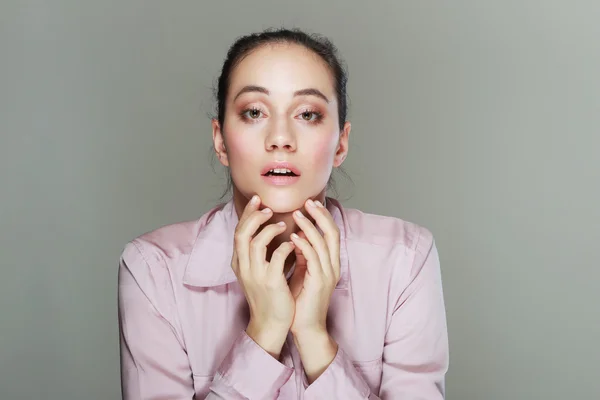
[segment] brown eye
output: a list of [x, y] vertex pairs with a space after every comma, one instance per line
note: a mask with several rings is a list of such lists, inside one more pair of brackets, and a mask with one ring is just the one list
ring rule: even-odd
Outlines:
[[307, 121], [311, 121], [315, 115], [315, 113], [314, 112], [310, 112], [306, 111], [308, 112], [303, 112], [301, 115], [303, 120]]
[[256, 121], [264, 116], [263, 112], [260, 109], [256, 108], [249, 108], [251, 109], [246, 109], [242, 111], [240, 115], [244, 120], [249, 121]]

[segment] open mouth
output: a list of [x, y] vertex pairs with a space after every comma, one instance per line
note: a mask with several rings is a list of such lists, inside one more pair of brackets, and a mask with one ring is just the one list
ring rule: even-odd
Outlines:
[[272, 169], [267, 172], [264, 176], [288, 176], [292, 177], [299, 176], [290, 170], [285, 168], [275, 168], [277, 169]]

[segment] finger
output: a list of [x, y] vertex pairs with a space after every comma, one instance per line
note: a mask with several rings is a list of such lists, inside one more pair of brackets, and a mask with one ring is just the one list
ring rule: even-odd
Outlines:
[[243, 260], [250, 260], [250, 243], [255, 233], [261, 225], [265, 223], [272, 215], [272, 211], [267, 208], [260, 211], [253, 211], [236, 229], [234, 239], [235, 245], [239, 259], [242, 263], [241, 268], [248, 263]]
[[[296, 266], [305, 266], [306, 264], [306, 259], [303, 254], [299, 247], [296, 246], [294, 251], [295, 251], [296, 260], [295, 262]], [[306, 239], [306, 234], [302, 231], [300, 231], [297, 233], [300, 238], [305, 239]]]
[[[299, 264], [297, 262], [295, 268], [289, 283], [290, 290], [295, 300], [298, 297], [302, 290], [305, 276], [306, 272], [306, 264]], [[295, 247], [296, 252], [297, 247]]]
[[300, 210], [296, 210], [293, 214], [296, 222], [305, 234], [308, 240], [320, 258], [320, 263], [326, 275], [333, 275], [333, 270], [331, 266], [331, 259], [327, 245], [323, 237], [314, 225]]
[[251, 262], [251, 265], [264, 265], [266, 262], [267, 245], [274, 239], [274, 237], [282, 233], [285, 229], [286, 224], [282, 221], [277, 223], [268, 225], [262, 229], [262, 231], [253, 238], [250, 243], [250, 254], [254, 263]]
[[306, 239], [300, 238], [297, 234], [293, 233], [291, 236], [293, 243], [299, 248], [306, 260], [307, 272], [312, 276], [320, 277], [324, 275], [324, 271], [321, 265], [321, 261], [319, 256], [313, 247]]
[[272, 277], [282, 275], [286, 259], [296, 247], [294, 243], [290, 241], [287, 241], [280, 244], [277, 249], [273, 253], [268, 268], [268, 275]]
[[263, 225], [272, 217], [273, 213], [270, 208], [265, 208], [259, 211], [258, 210], [251, 213], [241, 225], [239, 229], [251, 239], [256, 235], [259, 228]]
[[259, 209], [261, 203], [261, 199], [258, 195], [254, 195], [248, 202], [244, 208], [244, 209], [239, 219], [238, 224], [239, 225], [243, 223], [252, 213], [253, 212]]
[[336, 275], [336, 279], [339, 275], [340, 239], [339, 229], [330, 212], [318, 201], [311, 202], [310, 198], [306, 203], [306, 211], [314, 218], [317, 225], [321, 230], [329, 251], [330, 261]]
[[239, 261], [236, 249], [236, 245], [235, 247], [234, 245], [232, 255], [231, 266], [235, 274], [239, 278], [238, 272], [239, 270]]
[[[243, 258], [248, 256], [248, 251], [244, 247], [247, 240], [243, 236], [242, 228], [249, 215], [258, 209], [260, 204], [260, 199], [258, 195], [254, 195], [246, 205], [238, 221], [234, 235], [234, 249], [235, 259], [239, 260], [239, 256]], [[238, 268], [239, 270], [239, 261], [238, 260]], [[240, 251], [236, 251], [237, 248]], [[232, 264], [233, 267], [233, 261]]]

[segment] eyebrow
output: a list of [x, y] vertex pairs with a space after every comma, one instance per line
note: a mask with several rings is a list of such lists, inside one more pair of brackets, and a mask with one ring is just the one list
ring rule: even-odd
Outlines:
[[[302, 89], [294, 92], [293, 96], [314, 96], [318, 97], [322, 99], [327, 103], [329, 103], [329, 99], [319, 90], [314, 88], [305, 88], [307, 89]], [[256, 92], [262, 93], [270, 96], [270, 91], [264, 87], [252, 85], [248, 85], [241, 89], [237, 94], [234, 99], [234, 101], [241, 95], [245, 93]]]

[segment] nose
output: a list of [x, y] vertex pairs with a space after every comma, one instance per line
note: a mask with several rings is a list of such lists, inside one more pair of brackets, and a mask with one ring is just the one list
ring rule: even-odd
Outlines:
[[282, 150], [290, 151], [292, 152], [296, 150], [296, 138], [295, 134], [291, 128], [285, 121], [279, 120], [281, 121], [273, 121], [265, 140], [265, 148], [267, 151]]

